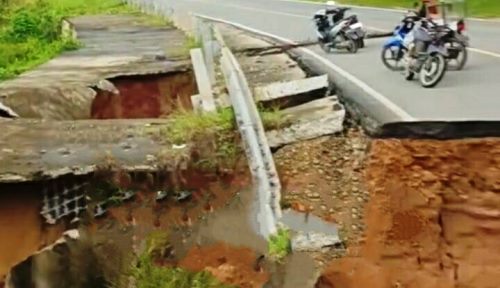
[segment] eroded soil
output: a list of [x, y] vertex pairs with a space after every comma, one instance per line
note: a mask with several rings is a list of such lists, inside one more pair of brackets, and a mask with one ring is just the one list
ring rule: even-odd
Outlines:
[[269, 279], [269, 274], [264, 271], [255, 252], [247, 248], [236, 248], [223, 243], [217, 243], [209, 246], [199, 247], [193, 247], [188, 253], [184, 259], [179, 262], [179, 267], [196, 272], [205, 270], [213, 274], [221, 282], [243, 288], [261, 288]]
[[348, 250], [348, 256], [332, 262], [318, 282], [317, 287], [381, 287], [406, 287], [410, 288], [431, 287], [441, 288], [452, 287], [497, 288], [500, 280], [500, 208], [500, 139], [476, 139], [472, 140], [438, 141], [428, 140], [376, 140], [372, 142], [365, 174], [365, 178], [371, 199], [366, 210], [366, 237], [359, 245]]
[[120, 77], [110, 80], [119, 92], [118, 94], [100, 90], [92, 102], [91, 111], [91, 118], [96, 119], [126, 119], [149, 118], [157, 118], [167, 116], [176, 110], [192, 110], [191, 97], [197, 91], [195, 79], [191, 72], [182, 72], [159, 75], [133, 76]]
[[[341, 238], [349, 244], [358, 240], [364, 228], [362, 221], [364, 213], [363, 208], [369, 197], [363, 186], [362, 180], [365, 152], [367, 148], [368, 140], [359, 130], [351, 129], [343, 135], [324, 137], [309, 141], [305, 141], [283, 147], [274, 156], [283, 186], [283, 201], [282, 206], [288, 206], [300, 212], [311, 213], [326, 220], [332, 221], [338, 224]], [[328, 258], [319, 260], [317, 264], [322, 265]], [[337, 257], [339, 253], [335, 253], [329, 257]]]

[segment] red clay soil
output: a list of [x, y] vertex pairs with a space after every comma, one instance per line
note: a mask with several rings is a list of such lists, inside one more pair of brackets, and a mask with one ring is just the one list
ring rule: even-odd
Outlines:
[[2, 280], [12, 266], [24, 260], [29, 256], [43, 247], [56, 241], [62, 234], [65, 228], [62, 224], [49, 227], [44, 227], [40, 214], [40, 209], [41, 203], [39, 190], [23, 191], [23, 189], [18, 189], [15, 191], [1, 191], [0, 196], [0, 288], [2, 285]]
[[218, 243], [210, 246], [196, 247], [191, 249], [183, 260], [178, 264], [182, 268], [196, 272], [205, 270], [213, 274], [221, 282], [243, 288], [262, 288], [269, 279], [270, 274], [256, 267], [257, 257], [256, 253], [249, 249], [232, 247], [223, 243]]
[[191, 96], [196, 94], [196, 83], [191, 72], [178, 73], [162, 75], [132, 76], [122, 77], [110, 80], [119, 91], [118, 95], [105, 91], [99, 91], [96, 96], [92, 104], [91, 111], [91, 119], [126, 119], [149, 118], [156, 118], [168, 115], [178, 108], [188, 109], [192, 109]]
[[[163, 201], [159, 203], [154, 201], [155, 194], [151, 191], [149, 183], [135, 183], [142, 187], [139, 191], [139, 197], [135, 200], [120, 206], [109, 209], [108, 217], [97, 220], [88, 227], [95, 232], [105, 230], [116, 226], [108, 224], [117, 222], [119, 227], [134, 225], [138, 228], [134, 234], [139, 241], [145, 237], [152, 231], [159, 229], [168, 230], [175, 226], [183, 226], [192, 224], [202, 215], [225, 205], [237, 192], [246, 187], [250, 183], [247, 168], [241, 165], [230, 175], [220, 176], [188, 170], [183, 175], [183, 188], [195, 191], [193, 197], [185, 203], [176, 203], [172, 201]], [[36, 184], [14, 191], [1, 191], [0, 200], [0, 287], [5, 276], [13, 266], [23, 261], [36, 252], [59, 239], [66, 228], [63, 220], [57, 225], [45, 225], [40, 214], [41, 200], [40, 187]], [[212, 194], [211, 201], [207, 199], [206, 194]], [[171, 183], [167, 183], [167, 187], [171, 187]]]
[[489, 288], [500, 287], [500, 139], [477, 139], [473, 140], [435, 141], [431, 140], [377, 140], [372, 142], [365, 178], [371, 197], [366, 209], [366, 237], [359, 246], [349, 249], [347, 257], [332, 262], [320, 278], [316, 287], [355, 288], [363, 287], [378, 288], [400, 287], [411, 288], [445, 288], [452, 287]]
[[[248, 186], [250, 182], [249, 175], [246, 167], [241, 166], [234, 170], [233, 174], [223, 176], [223, 177], [192, 170], [185, 171], [182, 176], [182, 188], [193, 192], [193, 196], [190, 200], [183, 203], [177, 203], [170, 201], [154, 202], [155, 193], [148, 187], [148, 183], [144, 183], [142, 188], [138, 190], [138, 197], [135, 201], [109, 209], [111, 218], [104, 219], [98, 223], [105, 227], [108, 220], [115, 220], [122, 225], [126, 226], [132, 224], [136, 225], [141, 228], [140, 235], [135, 235], [140, 239], [146, 237], [149, 232], [158, 229], [168, 230], [176, 226], [190, 226], [201, 216], [222, 207], [232, 199], [236, 193]], [[165, 187], [171, 187], [172, 183], [167, 183]], [[207, 197], [210, 193], [211, 197]]]

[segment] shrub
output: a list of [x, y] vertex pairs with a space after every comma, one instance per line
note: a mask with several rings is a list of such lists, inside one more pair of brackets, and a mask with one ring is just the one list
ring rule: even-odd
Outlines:
[[286, 229], [279, 228], [276, 235], [271, 235], [268, 243], [269, 255], [278, 261], [280, 261], [290, 253], [291, 253], [291, 248], [290, 231]]

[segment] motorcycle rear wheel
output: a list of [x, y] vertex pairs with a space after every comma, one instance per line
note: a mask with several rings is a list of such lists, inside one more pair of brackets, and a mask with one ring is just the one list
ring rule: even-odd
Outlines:
[[349, 47], [348, 45], [347, 50], [348, 51], [353, 54], [357, 53], [358, 49], [358, 45], [355, 40], [348, 38], [348, 40], [347, 40], [349, 44], [348, 43]]
[[358, 40], [357, 41], [358, 48], [364, 48], [365, 46], [364, 40], [365, 39], [361, 38]]
[[443, 78], [447, 69], [447, 62], [444, 56], [438, 53], [436, 53], [429, 56], [422, 65], [419, 75], [421, 85], [425, 88], [432, 88], [436, 86]]
[[463, 70], [467, 62], [468, 58], [468, 52], [466, 47], [463, 43], [458, 40], [454, 39], [451, 40], [451, 41], [447, 43], [451, 47], [459, 49], [459, 53], [457, 57], [457, 59], [447, 59], [448, 65], [448, 70], [457, 71]]
[[[400, 71], [404, 70], [404, 66], [400, 65], [402, 61], [402, 53], [401, 48], [393, 47], [384, 47], [381, 54], [381, 58], [384, 65], [389, 69], [393, 71]], [[389, 57], [387, 57], [388, 55], [389, 53]]]

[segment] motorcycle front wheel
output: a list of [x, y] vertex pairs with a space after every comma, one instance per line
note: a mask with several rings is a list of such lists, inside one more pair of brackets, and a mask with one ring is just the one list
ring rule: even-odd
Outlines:
[[324, 52], [329, 53], [331, 52], [331, 49], [327, 42], [326, 42], [322, 39], [318, 39], [320, 47]]
[[420, 72], [420, 82], [423, 87], [427, 88], [431, 88], [436, 86], [443, 78], [447, 69], [447, 62], [444, 56], [438, 53], [434, 53], [429, 56], [422, 65]]

